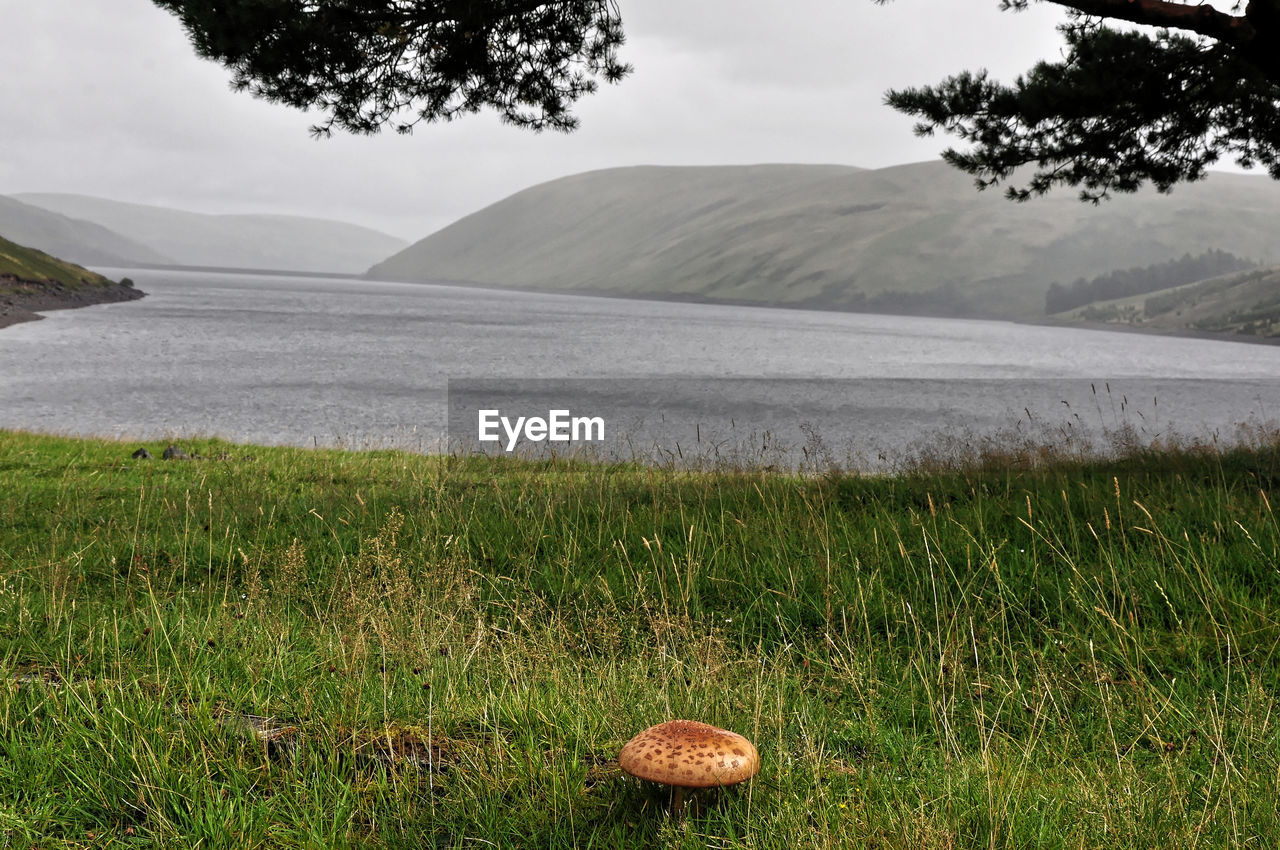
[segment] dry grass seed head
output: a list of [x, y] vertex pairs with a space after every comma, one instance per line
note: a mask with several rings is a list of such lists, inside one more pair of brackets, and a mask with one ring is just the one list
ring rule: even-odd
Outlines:
[[419, 658], [426, 649], [450, 642], [449, 630], [461, 633], [460, 622], [470, 620], [475, 610], [476, 589], [474, 575], [459, 553], [449, 552], [441, 560], [429, 561], [408, 552], [402, 534], [405, 518], [399, 508], [393, 508], [377, 535], [363, 542], [360, 552], [345, 572], [345, 586], [340, 596], [343, 628], [352, 631], [352, 642], [365, 642], [371, 634], [385, 650], [404, 657]]
[[275, 586], [276, 592], [283, 595], [290, 595], [303, 585], [306, 575], [306, 555], [304, 547], [298, 539], [294, 538], [289, 546], [284, 552], [277, 570]]

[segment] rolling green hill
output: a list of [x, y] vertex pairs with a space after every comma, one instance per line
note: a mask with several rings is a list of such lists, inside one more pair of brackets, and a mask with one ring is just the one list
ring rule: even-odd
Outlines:
[[165, 264], [348, 273], [360, 273], [372, 264], [405, 247], [404, 240], [371, 229], [343, 222], [286, 215], [212, 215], [162, 207], [120, 202], [81, 195], [26, 193], [14, 196], [20, 201], [106, 227], [169, 257]]
[[0, 328], [20, 322], [38, 319], [37, 311], [46, 311], [137, 299], [144, 296], [127, 280], [118, 283], [75, 264], [51, 256], [41, 251], [22, 246], [0, 236]]
[[0, 237], [0, 285], [14, 286], [20, 283], [37, 282], [54, 282], [70, 288], [111, 284], [107, 278], [75, 264], [55, 258], [41, 251], [25, 247]]
[[1007, 202], [997, 191], [976, 192], [971, 178], [937, 161], [874, 170], [812, 165], [623, 168], [579, 174], [529, 188], [442, 229], [370, 269], [370, 277], [412, 281], [446, 280], [529, 289], [890, 312], [1025, 318], [1042, 317], [1048, 284], [1217, 248], [1262, 261], [1273, 259], [1280, 222], [1280, 184], [1259, 176], [1217, 174], [1164, 196], [1149, 191], [1092, 207], [1063, 192], [1023, 204]]

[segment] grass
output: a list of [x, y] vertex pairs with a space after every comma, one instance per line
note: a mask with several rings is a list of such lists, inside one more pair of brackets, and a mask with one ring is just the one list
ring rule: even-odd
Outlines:
[[[74, 264], [50, 256], [40, 251], [18, 245], [0, 237], [0, 276], [8, 276], [21, 281], [55, 281], [72, 288], [77, 288], [87, 285], [106, 285], [111, 282], [104, 277]], [[14, 288], [14, 284], [0, 281], [0, 291]]]
[[[0, 431], [0, 846], [11, 847], [1055, 847], [1275, 846], [1280, 840], [1280, 729], [1276, 716], [1280, 532], [1270, 499], [1280, 477], [1280, 447], [1268, 437], [1245, 449], [1137, 451], [1110, 461], [925, 469], [885, 478], [810, 476], [251, 447], [206, 441], [184, 444], [194, 461], [130, 461], [133, 445]], [[666, 816], [667, 797], [617, 771], [617, 750], [640, 729], [674, 716], [702, 720], [746, 734], [760, 748], [763, 770], [752, 783], [708, 796], [684, 821]], [[248, 714], [277, 719], [269, 746], [243, 729]]]

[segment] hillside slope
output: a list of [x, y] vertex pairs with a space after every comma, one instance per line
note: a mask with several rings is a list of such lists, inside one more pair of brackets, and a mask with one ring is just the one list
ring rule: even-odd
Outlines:
[[23, 202], [107, 227], [172, 258], [169, 262], [183, 265], [357, 273], [406, 246], [404, 240], [361, 226], [331, 220], [281, 215], [213, 215], [71, 194], [22, 193], [14, 196]]
[[370, 269], [370, 277], [411, 281], [448, 280], [536, 289], [895, 312], [1028, 318], [1042, 315], [1048, 284], [1217, 248], [1260, 260], [1271, 259], [1280, 222], [1280, 184], [1263, 177], [1219, 173], [1164, 197], [1153, 192], [1118, 197], [1095, 208], [1064, 192], [1022, 204], [1007, 202], [998, 191], [976, 192], [971, 178], [937, 161], [873, 170], [834, 166], [774, 165], [713, 167], [636, 167], [584, 173], [532, 187], [458, 221]]
[[144, 297], [128, 280], [118, 283], [82, 267], [0, 237], [0, 328], [16, 323], [40, 318], [35, 312], [131, 300]]
[[99, 224], [74, 218], [6, 196], [0, 196], [0, 233], [17, 243], [81, 264], [115, 266], [126, 266], [138, 263], [166, 264], [174, 262], [173, 258], [114, 232]]
[[1055, 322], [1103, 324], [1162, 332], [1226, 334], [1259, 340], [1280, 341], [1280, 266], [1232, 274], [1143, 295], [1097, 303], [1055, 315]]

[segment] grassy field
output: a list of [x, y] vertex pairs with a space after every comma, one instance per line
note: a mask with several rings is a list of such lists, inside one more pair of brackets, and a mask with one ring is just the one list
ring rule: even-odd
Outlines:
[[[130, 460], [135, 445], [0, 433], [0, 847], [1021, 847], [1275, 846], [1280, 840], [1279, 531], [1270, 498], [1280, 479], [1280, 447], [1264, 438], [1247, 450], [1139, 452], [1116, 461], [924, 471], [889, 478], [825, 477], [250, 447], [208, 441], [183, 444], [193, 460]], [[684, 819], [668, 816], [666, 794], [620, 774], [614, 758], [638, 730], [674, 716], [700, 720], [743, 732], [758, 745], [764, 766], [753, 783], [702, 797]]]

